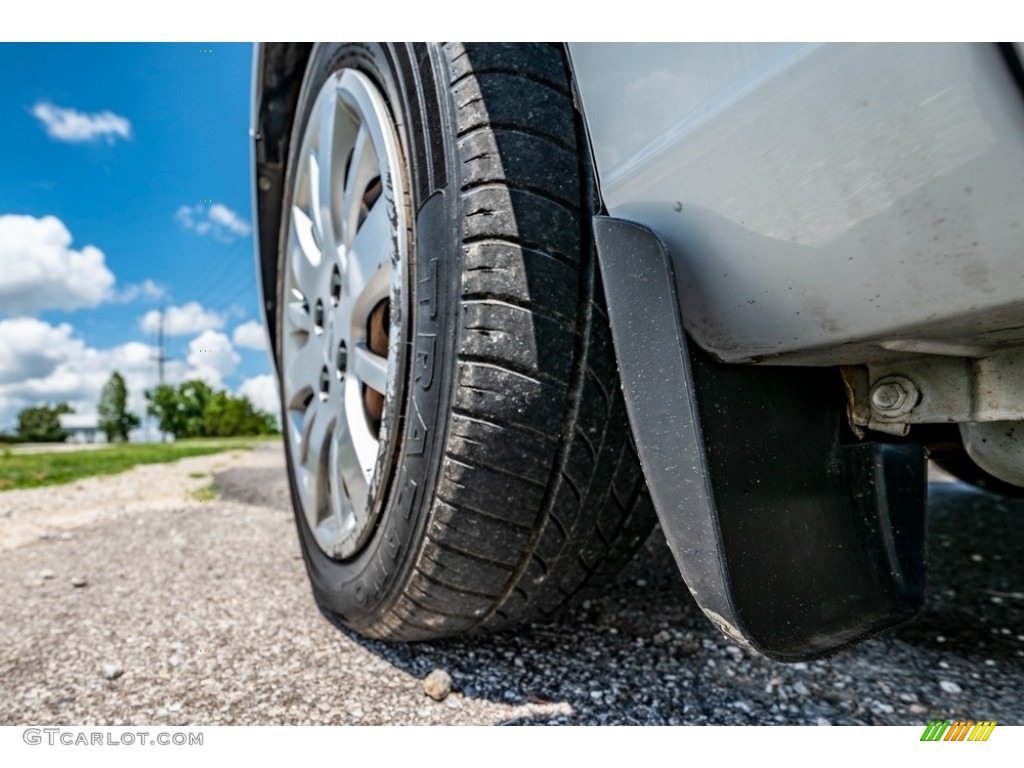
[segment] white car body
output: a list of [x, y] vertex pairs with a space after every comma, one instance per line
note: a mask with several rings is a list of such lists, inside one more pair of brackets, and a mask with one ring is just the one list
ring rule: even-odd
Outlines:
[[993, 350], [1024, 343], [1024, 94], [1005, 58], [1014, 49], [990, 44], [569, 44], [569, 49], [605, 204], [610, 215], [647, 225], [666, 243], [675, 271], [685, 329], [699, 345], [722, 361], [814, 365], [874, 362], [921, 354], [979, 357]]

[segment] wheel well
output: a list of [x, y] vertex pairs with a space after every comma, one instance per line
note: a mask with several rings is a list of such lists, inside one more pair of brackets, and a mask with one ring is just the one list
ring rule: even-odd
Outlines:
[[252, 178], [259, 274], [264, 315], [272, 347], [273, 358], [276, 362], [276, 329], [275, 310], [279, 235], [285, 168], [295, 110], [303, 77], [313, 47], [313, 43], [264, 43], [258, 48], [254, 68], [253, 157]]

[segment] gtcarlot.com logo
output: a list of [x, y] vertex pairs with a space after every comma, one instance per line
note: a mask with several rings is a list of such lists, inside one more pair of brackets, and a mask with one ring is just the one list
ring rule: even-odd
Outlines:
[[997, 721], [931, 721], [927, 726], [920, 740], [925, 741], [987, 741], [997, 724]]
[[139, 745], [184, 746], [202, 746], [204, 734], [179, 731], [172, 732], [130, 731], [90, 731], [59, 728], [25, 728], [22, 740], [29, 745], [101, 746], [130, 746]]

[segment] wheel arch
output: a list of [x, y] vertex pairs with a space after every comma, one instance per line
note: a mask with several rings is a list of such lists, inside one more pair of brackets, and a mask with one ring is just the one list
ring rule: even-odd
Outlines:
[[277, 368], [276, 329], [275, 313], [278, 254], [278, 237], [284, 188], [284, 175], [295, 112], [303, 78], [313, 47], [313, 43], [256, 43], [253, 53], [250, 141], [251, 159], [250, 176], [255, 232], [254, 246], [259, 295], [274, 367]]

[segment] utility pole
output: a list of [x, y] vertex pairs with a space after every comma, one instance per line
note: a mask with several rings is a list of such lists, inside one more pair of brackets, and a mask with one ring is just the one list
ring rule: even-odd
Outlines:
[[164, 363], [167, 359], [165, 355], [164, 338], [164, 332], [165, 310], [161, 306], [158, 335], [158, 381], [161, 386], [164, 382]]
[[[162, 386], [164, 382], [164, 363], [170, 359], [165, 354], [164, 327], [165, 319], [165, 308], [161, 306], [160, 313], [158, 331], [158, 354], [156, 360], [158, 364], [158, 384]], [[165, 442], [165, 433], [160, 429], [161, 443]]]

